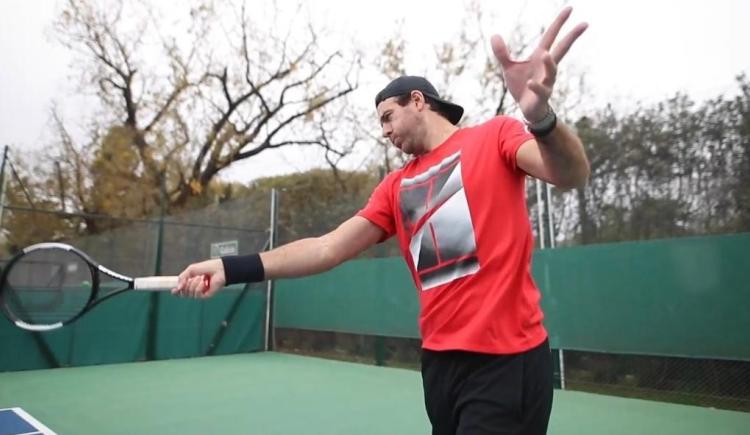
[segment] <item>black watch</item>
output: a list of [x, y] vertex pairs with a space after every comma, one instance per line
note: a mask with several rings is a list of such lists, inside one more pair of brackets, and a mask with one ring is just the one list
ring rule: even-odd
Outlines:
[[545, 136], [552, 132], [556, 126], [557, 122], [557, 117], [555, 113], [551, 107], [550, 107], [545, 115], [542, 119], [538, 121], [533, 123], [527, 122], [526, 124], [529, 132], [536, 137], [540, 138]]

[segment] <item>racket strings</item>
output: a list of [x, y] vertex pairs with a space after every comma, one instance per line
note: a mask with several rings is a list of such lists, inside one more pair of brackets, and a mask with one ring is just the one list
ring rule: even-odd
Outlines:
[[33, 325], [46, 325], [70, 320], [80, 313], [87, 305], [92, 293], [92, 279], [89, 267], [77, 254], [60, 249], [47, 249], [49, 250], [33, 251], [20, 258], [9, 271], [2, 296], [6, 311], [15, 319]]
[[39, 289], [19, 288], [11, 286], [8, 290], [8, 299], [5, 305], [15, 318], [30, 324], [49, 324], [67, 320], [78, 314], [87, 304], [91, 289]]

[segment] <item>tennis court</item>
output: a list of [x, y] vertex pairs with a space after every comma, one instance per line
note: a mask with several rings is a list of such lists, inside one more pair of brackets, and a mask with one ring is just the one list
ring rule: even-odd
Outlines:
[[[419, 371], [393, 367], [419, 365], [418, 303], [409, 273], [400, 257], [383, 258], [361, 258], [314, 277], [232, 287], [205, 301], [176, 298], [166, 293], [126, 294], [106, 301], [68, 327], [45, 333], [23, 331], [0, 318], [0, 428], [5, 408], [21, 409], [58, 434], [429, 434]], [[750, 427], [750, 350], [745, 332], [750, 328], [748, 283], [750, 233], [596, 245], [545, 250], [534, 253], [533, 274], [542, 291], [545, 322], [555, 354], [557, 382], [549, 434], [742, 434]], [[171, 275], [188, 263], [208, 256], [211, 248], [233, 245], [240, 253], [267, 248], [269, 235], [226, 220], [224, 230], [205, 227], [203, 212], [165, 222], [162, 242], [147, 250], [134, 249], [152, 242], [160, 223], [134, 222], [98, 235], [68, 241], [112, 269], [135, 276], [154, 273], [155, 268]], [[336, 355], [368, 364], [357, 364], [289, 354], [326, 355], [329, 349]], [[242, 216], [241, 202], [220, 209], [229, 216]]]
[[[419, 373], [411, 370], [379, 367], [271, 352], [249, 354], [16, 372], [0, 373], [0, 408], [21, 407], [58, 434], [390, 434], [429, 434], [429, 428], [423, 408]], [[750, 426], [750, 414], [744, 413], [556, 390], [550, 433], [559, 435], [618, 434], [745, 434]]]

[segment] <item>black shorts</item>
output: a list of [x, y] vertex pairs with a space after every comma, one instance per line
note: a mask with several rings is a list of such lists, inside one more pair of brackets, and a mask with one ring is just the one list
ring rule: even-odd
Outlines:
[[494, 355], [460, 351], [438, 351], [422, 350], [422, 374], [427, 414], [432, 425], [432, 435], [469, 435], [502, 434], [536, 435], [546, 433], [552, 405], [553, 387], [553, 361], [548, 343], [546, 339], [541, 345], [523, 353], [508, 355]]

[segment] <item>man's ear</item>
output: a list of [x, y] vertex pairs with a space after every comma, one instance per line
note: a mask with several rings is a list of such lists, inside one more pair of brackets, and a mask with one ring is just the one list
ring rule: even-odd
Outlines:
[[424, 95], [419, 91], [415, 90], [410, 93], [412, 101], [416, 106], [418, 110], [422, 110], [425, 106], [426, 105], [426, 101]]

